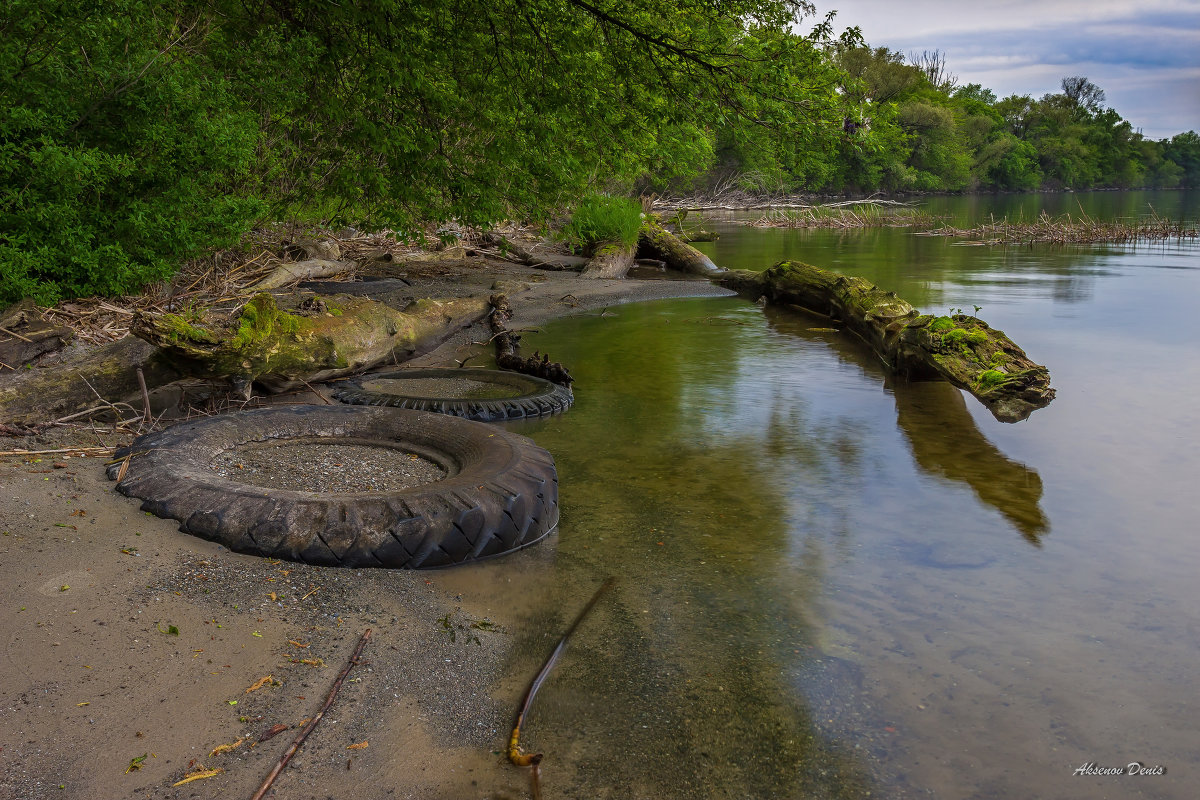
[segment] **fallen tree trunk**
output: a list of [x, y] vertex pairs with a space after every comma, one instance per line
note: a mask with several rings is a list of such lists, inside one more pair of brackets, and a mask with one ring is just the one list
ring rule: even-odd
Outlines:
[[44, 320], [32, 300], [26, 299], [0, 313], [0, 369], [17, 369], [41, 355], [61, 349], [75, 334], [70, 328], [55, 325]]
[[638, 257], [658, 259], [666, 263], [669, 268], [682, 272], [710, 277], [722, 272], [708, 257], [667, 230], [655, 220], [649, 217], [642, 224], [639, 235]]
[[24, 423], [47, 422], [101, 405], [130, 400], [141, 393], [136, 371], [140, 368], [150, 386], [158, 386], [184, 377], [179, 370], [160, 354], [157, 348], [132, 336], [127, 336], [96, 349], [80, 360], [56, 365], [52, 368], [36, 369], [16, 377], [13, 383], [0, 387], [0, 418], [7, 422]]
[[591, 278], [610, 279], [623, 278], [635, 262], [635, 248], [625, 246], [621, 244], [608, 244], [600, 247], [582, 272], [580, 277]]
[[890, 369], [914, 379], [944, 379], [977, 397], [1002, 422], [1018, 422], [1051, 402], [1055, 395], [1047, 368], [1030, 360], [1025, 353], [1002, 332], [992, 329], [978, 318], [960, 314], [948, 318], [921, 314], [907, 302], [861, 278], [845, 276], [799, 262], [785, 261], [763, 272], [732, 271], [720, 277], [718, 282], [747, 296], [796, 307], [838, 319], [870, 345]]
[[283, 391], [303, 384], [355, 373], [385, 361], [406, 359], [437, 346], [456, 330], [483, 319], [489, 308], [487, 299], [471, 297], [445, 301], [417, 300], [402, 312], [367, 298], [344, 295], [304, 299], [289, 310], [281, 310], [272, 296], [260, 293], [233, 313], [208, 310], [195, 320], [172, 314], [136, 314], [132, 327], [133, 334], [159, 347], [182, 372], [197, 377], [227, 377], [244, 396], [248, 396], [251, 382], [256, 381], [271, 391]]

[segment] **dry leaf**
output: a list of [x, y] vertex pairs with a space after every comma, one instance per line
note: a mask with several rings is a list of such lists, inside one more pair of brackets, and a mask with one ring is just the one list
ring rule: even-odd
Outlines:
[[275, 592], [272, 592], [268, 594], [268, 596], [271, 601], [277, 601], [277, 596]]
[[248, 694], [272, 682], [274, 676], [268, 675], [260, 679], [247, 689], [244, 692]]
[[216, 769], [206, 770], [202, 769], [198, 771], [185, 775], [185, 777], [172, 785], [174, 788], [194, 781], [213, 777], [224, 771], [221, 767]]
[[209, 756], [211, 757], [222, 753], [229, 752], [234, 750], [247, 740], [245, 738], [241, 738], [233, 743], [219, 745], [210, 752]]
[[363, 741], [363, 742], [355, 744], [350, 745], [346, 747], [347, 750], [351, 750], [364, 749], [370, 746], [368, 741]]
[[277, 724], [263, 731], [258, 738], [258, 742], [260, 743], [264, 742], [288, 729], [288, 726], [283, 724]]

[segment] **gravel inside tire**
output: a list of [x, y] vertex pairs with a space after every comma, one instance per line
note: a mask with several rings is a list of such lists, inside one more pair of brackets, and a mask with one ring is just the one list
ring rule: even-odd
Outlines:
[[484, 422], [491, 422], [552, 415], [566, 411], [573, 403], [573, 393], [571, 389], [537, 377], [509, 371], [464, 368], [460, 369], [413, 369], [366, 375], [337, 384], [332, 393], [335, 398], [346, 404], [395, 407], [431, 411]]
[[[525, 437], [495, 427], [442, 414], [391, 408], [283, 406], [208, 418], [140, 437], [116, 454], [121, 461], [108, 466], [108, 477], [115, 480], [128, 455], [126, 472], [115, 488], [124, 495], [143, 499], [142, 510], [179, 521], [181, 530], [219, 543], [235, 551], [325, 566], [404, 568], [438, 568], [500, 555], [532, 544], [554, 530], [558, 520], [557, 476], [552, 455]], [[391, 448], [435, 463], [446, 477], [414, 486], [383, 491], [338, 493], [266, 488], [228, 478], [228, 453], [242, 447], [287, 446], [290, 440], [306, 449], [320, 443]]]

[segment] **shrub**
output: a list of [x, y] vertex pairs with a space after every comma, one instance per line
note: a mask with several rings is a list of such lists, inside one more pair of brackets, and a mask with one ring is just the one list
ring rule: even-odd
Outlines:
[[180, 262], [209, 248], [232, 244], [266, 208], [254, 194], [234, 185], [250, 172], [259, 138], [258, 118], [236, 98], [229, 84], [199, 61], [205, 29], [178, 17], [153, 0], [117, 0], [99, 9], [90, 4], [45, 4], [19, 0], [0, 13], [8, 32], [0, 42], [0, 225], [0, 306], [29, 295], [44, 305], [75, 295], [128, 293], [173, 274]]

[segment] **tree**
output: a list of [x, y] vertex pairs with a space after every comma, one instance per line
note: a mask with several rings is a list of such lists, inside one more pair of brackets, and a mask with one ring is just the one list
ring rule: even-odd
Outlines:
[[453, 219], [483, 225], [512, 216], [536, 218], [595, 187], [628, 187], [641, 176], [689, 177], [709, 165], [717, 130], [754, 125], [813, 142], [842, 125], [844, 101], [834, 94], [835, 78], [818, 46], [790, 30], [813, 7], [803, 0], [441, 0], [422, 4], [388, 0], [272, 0], [260, 4], [238, 0], [93, 0], [53, 5], [27, 0], [10, 0], [0, 11], [0, 268], [0, 303], [33, 292], [45, 303], [65, 294], [126, 292], [171, 273], [182, 259], [231, 241], [262, 218], [284, 218], [416, 231], [424, 223]]
[[1074, 105], [1092, 113], [1100, 111], [1105, 100], [1105, 92], [1085, 77], [1081, 76], [1072, 76], [1062, 78], [1061, 85], [1064, 96]]

